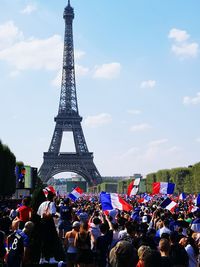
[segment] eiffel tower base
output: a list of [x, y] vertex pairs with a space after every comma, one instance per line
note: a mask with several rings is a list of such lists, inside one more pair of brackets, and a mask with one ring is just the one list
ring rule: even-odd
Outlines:
[[102, 181], [101, 177], [93, 161], [93, 153], [83, 153], [79, 154], [75, 153], [59, 153], [48, 152], [44, 153], [44, 160], [38, 174], [42, 181], [45, 183], [51, 178], [55, 175], [62, 172], [73, 172], [78, 174], [84, 178], [88, 184], [88, 186], [94, 186], [98, 184]]

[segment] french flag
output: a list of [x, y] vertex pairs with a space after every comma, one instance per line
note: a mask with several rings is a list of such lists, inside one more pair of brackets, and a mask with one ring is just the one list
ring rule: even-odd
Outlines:
[[175, 184], [174, 183], [160, 182], [155, 182], [154, 184], [153, 182], [152, 194], [173, 194], [175, 188]]
[[73, 190], [68, 196], [69, 197], [73, 200], [75, 201], [76, 200], [80, 197], [81, 197], [82, 193], [83, 195], [83, 190], [81, 188], [77, 187], [74, 189]]
[[179, 200], [185, 200], [186, 198], [186, 194], [185, 193], [181, 193], [179, 196]]
[[102, 206], [102, 210], [104, 211], [107, 210], [120, 209], [118, 210], [128, 211], [133, 210], [133, 207], [124, 200], [116, 193], [109, 193], [101, 192], [100, 197], [100, 202]]
[[145, 194], [143, 198], [143, 201], [140, 203], [149, 203], [147, 202], [151, 201], [152, 197], [147, 194]]
[[43, 194], [44, 192], [45, 197], [47, 197], [49, 192], [51, 192], [56, 195], [56, 191], [53, 186], [47, 186], [49, 187], [45, 187], [43, 190]]
[[127, 195], [130, 197], [137, 194], [138, 190], [139, 190], [140, 178], [137, 178], [131, 182], [128, 187], [127, 191]]
[[178, 205], [177, 204], [176, 202], [171, 200], [171, 199], [167, 197], [160, 205], [163, 209], [166, 209], [172, 212], [173, 212], [174, 208]]

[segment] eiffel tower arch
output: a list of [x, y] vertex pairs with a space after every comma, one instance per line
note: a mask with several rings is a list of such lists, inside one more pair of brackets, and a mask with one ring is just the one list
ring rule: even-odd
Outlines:
[[[68, 4], [64, 11], [63, 17], [65, 21], [64, 49], [63, 58], [62, 81], [58, 114], [54, 119], [56, 124], [48, 152], [44, 152], [43, 161], [39, 171], [39, 175], [44, 183], [46, 182], [56, 174], [63, 172], [73, 172], [82, 176], [90, 186], [95, 185], [101, 182], [101, 176], [96, 167], [93, 161], [93, 153], [89, 151], [86, 143], [81, 124], [82, 118], [79, 114], [77, 100], [75, 76], [74, 56], [73, 33], [73, 29], [72, 25], [74, 17], [74, 11], [70, 4], [70, 0], [68, 0]], [[60, 149], [63, 135], [64, 132], [72, 132], [73, 134], [75, 149], [75, 153], [60, 153]]]

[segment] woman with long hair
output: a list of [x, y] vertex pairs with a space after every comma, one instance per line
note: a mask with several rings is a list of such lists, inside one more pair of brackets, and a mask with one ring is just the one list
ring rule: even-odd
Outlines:
[[65, 236], [64, 243], [66, 249], [67, 259], [67, 266], [70, 267], [74, 267], [76, 266], [77, 256], [77, 249], [74, 244], [74, 241], [76, 236], [79, 231], [80, 227], [80, 222], [78, 221], [74, 221], [72, 225], [72, 230], [67, 232]]
[[91, 241], [92, 237], [89, 231], [88, 230], [88, 224], [89, 223], [85, 222], [80, 224], [80, 230], [76, 235], [74, 242], [74, 244], [77, 249], [77, 259], [78, 267], [93, 267], [93, 254], [91, 248]]

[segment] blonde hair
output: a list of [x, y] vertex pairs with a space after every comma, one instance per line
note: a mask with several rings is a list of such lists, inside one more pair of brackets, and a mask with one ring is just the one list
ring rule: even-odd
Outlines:
[[140, 260], [143, 260], [144, 254], [147, 252], [151, 253], [149, 252], [151, 252], [151, 248], [148, 246], [143, 245], [139, 247], [138, 252], [138, 256]]

